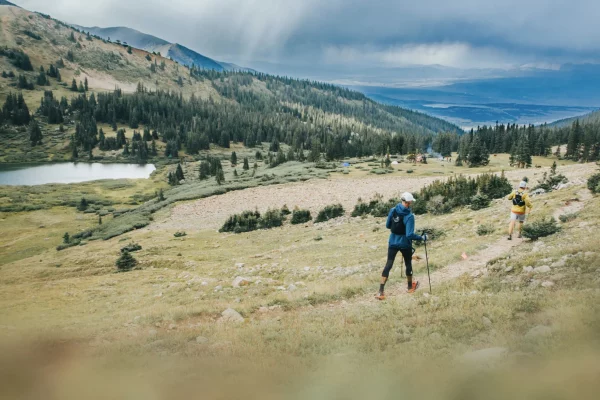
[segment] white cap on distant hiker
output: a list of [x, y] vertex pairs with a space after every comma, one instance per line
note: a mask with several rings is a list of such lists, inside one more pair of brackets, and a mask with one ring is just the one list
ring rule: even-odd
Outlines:
[[415, 199], [411, 193], [407, 192], [406, 192], [402, 194], [401, 199], [402, 201], [407, 202], [414, 202], [415, 200]]
[[527, 182], [525, 181], [521, 181], [519, 185], [519, 188], [526, 188], [527, 186]]

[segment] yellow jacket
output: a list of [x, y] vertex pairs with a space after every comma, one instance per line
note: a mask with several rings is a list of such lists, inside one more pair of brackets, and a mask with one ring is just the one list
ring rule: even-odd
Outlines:
[[526, 210], [526, 208], [532, 209], [533, 205], [529, 197], [528, 193], [522, 190], [516, 190], [508, 196], [508, 200], [513, 200], [518, 192], [521, 193], [523, 201], [525, 202], [525, 205], [521, 206], [515, 205], [513, 205], [511, 211], [516, 214], [520, 215], [525, 214]]

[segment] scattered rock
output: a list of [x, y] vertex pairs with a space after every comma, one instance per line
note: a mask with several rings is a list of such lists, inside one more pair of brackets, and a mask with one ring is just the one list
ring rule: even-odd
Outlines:
[[534, 272], [532, 271], [534, 270], [532, 266], [525, 266], [527, 267], [523, 267], [523, 272], [528, 273]]
[[265, 313], [269, 312], [269, 308], [264, 306], [261, 306], [258, 310], [259, 313]]
[[232, 285], [234, 287], [248, 286], [251, 282], [249, 278], [242, 277], [238, 276], [233, 280]]
[[550, 281], [544, 281], [541, 285], [542, 287], [549, 288], [555, 285], [554, 282]]
[[195, 338], [197, 344], [204, 344], [208, 342], [209, 340], [208, 338], [201, 336], [199, 336]]
[[526, 339], [533, 339], [541, 337], [545, 337], [551, 335], [553, 331], [551, 327], [540, 325], [538, 325], [527, 332], [525, 336]]
[[223, 289], [224, 288], [220, 285], [216, 286], [214, 290], [217, 291], [219, 291]]
[[492, 325], [492, 321], [488, 318], [484, 316], [482, 318], [482, 322], [484, 326], [489, 327]]
[[235, 266], [236, 268], [240, 269], [244, 267], [246, 265], [243, 263], [236, 263]]
[[289, 291], [293, 291], [297, 290], [297, 286], [293, 284], [290, 284], [287, 289]]
[[546, 191], [544, 189], [540, 188], [538, 189], [537, 189], [531, 192], [532, 195], [540, 195], [546, 193]]
[[174, 324], [170, 324], [168, 327], [169, 330], [173, 330], [177, 329], [177, 325]]
[[308, 272], [308, 270], [309, 272], [311, 268], [308, 266], [306, 267], [304, 267], [304, 271]]
[[551, 269], [549, 266], [545, 265], [544, 266], [536, 267], [537, 268], [533, 269], [533, 272], [537, 274], [538, 273], [547, 273], [551, 271]]
[[507, 266], [509, 267], [505, 268], [504, 272], [508, 273], [512, 272], [514, 268], [512, 267], [514, 266]]
[[219, 318], [219, 322], [241, 323], [245, 322], [244, 321], [244, 318], [235, 310], [231, 308], [229, 308], [222, 312], [221, 316], [223, 317]]
[[480, 270], [475, 270], [471, 275], [471, 277], [476, 278], [480, 277], [482, 275], [482, 271]]
[[504, 347], [491, 347], [493, 348], [488, 348], [474, 351], [470, 351], [463, 354], [460, 360], [466, 363], [479, 367], [491, 367], [495, 365], [504, 359], [508, 356], [508, 349]]

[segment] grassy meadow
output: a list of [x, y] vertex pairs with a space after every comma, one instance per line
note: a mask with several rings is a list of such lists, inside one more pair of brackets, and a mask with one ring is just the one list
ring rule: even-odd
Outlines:
[[[188, 231], [186, 237], [173, 237], [177, 227], [157, 228], [170, 215], [172, 204], [154, 211], [150, 225], [107, 240], [96, 240], [57, 253], [63, 232], [86, 229], [97, 224], [97, 215], [54, 204], [52, 198], [97, 194], [125, 208], [136, 194], [152, 193], [163, 184], [168, 167], [148, 181], [112, 182], [41, 186], [37, 189], [21, 187], [6, 189], [3, 200], [11, 193], [23, 193], [53, 204], [45, 210], [1, 213], [2, 233], [0, 275], [0, 337], [6, 349], [0, 365], [0, 378], [20, 377], [2, 388], [9, 398], [50, 390], [58, 398], [93, 398], [94, 388], [110, 386], [101, 393], [118, 398], [187, 398], [200, 392], [208, 397], [315, 398], [380, 396], [391, 398], [419, 396], [429, 398], [519, 398], [546, 397], [550, 392], [557, 398], [589, 398], [597, 388], [599, 344], [600, 257], [597, 252], [598, 198], [591, 196], [579, 179], [595, 170], [590, 164], [559, 167], [576, 185], [536, 197], [532, 221], [561, 213], [567, 202], [578, 204], [577, 218], [561, 224], [562, 232], [535, 242], [525, 241], [504, 251], [509, 203], [498, 199], [482, 211], [460, 210], [441, 216], [417, 216], [417, 228], [434, 227], [444, 234], [427, 245], [434, 293], [428, 293], [424, 247], [418, 246], [413, 269], [422, 286], [414, 296], [405, 295], [400, 262], [396, 263], [386, 290], [390, 298], [383, 303], [372, 300], [386, 256], [387, 235], [384, 218], [341, 218], [319, 224], [311, 223], [231, 235], [210, 230]], [[133, 271], [118, 273], [115, 266], [121, 247], [137, 242], [143, 249], [133, 254], [140, 264]], [[211, 181], [187, 183], [165, 193], [166, 198], [209, 190], [216, 184]], [[306, 166], [291, 164], [256, 173], [278, 175], [282, 184]], [[355, 167], [369, 162], [354, 163], [348, 174], [329, 171], [332, 179], [380, 179]], [[404, 180], [433, 175], [439, 166], [431, 161], [412, 176], [401, 175]], [[241, 315], [243, 322], [226, 321], [220, 314], [231, 307]], [[537, 181], [543, 170], [509, 171], [513, 180], [525, 173]], [[49, 380], [39, 380], [44, 364], [55, 370]], [[482, 224], [492, 225], [492, 233], [479, 237], [477, 227]], [[486, 170], [503, 167], [500, 154]], [[465, 265], [460, 255], [482, 261]], [[547, 166], [552, 160], [534, 160], [535, 164]], [[529, 270], [549, 265], [549, 272]], [[452, 167], [457, 174], [474, 170]], [[245, 282], [238, 287], [232, 284], [240, 276]], [[194, 170], [194, 162], [185, 164], [186, 172]], [[29, 379], [33, 383], [25, 389], [19, 385]]]

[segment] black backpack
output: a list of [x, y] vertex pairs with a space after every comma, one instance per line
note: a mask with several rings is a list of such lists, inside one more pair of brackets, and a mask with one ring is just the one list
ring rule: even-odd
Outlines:
[[403, 216], [399, 215], [398, 214], [395, 208], [392, 212], [391, 228], [390, 229], [392, 233], [399, 235], [406, 235], [406, 227], [404, 223]]
[[515, 195], [513, 199], [513, 205], [521, 207], [525, 206], [526, 203], [525, 202], [523, 198], [524, 194], [523, 192], [516, 191]]

